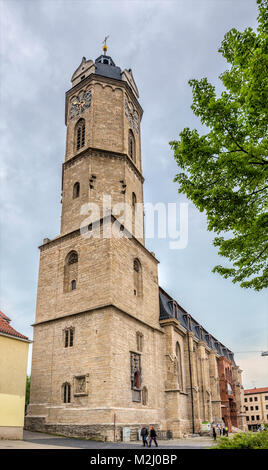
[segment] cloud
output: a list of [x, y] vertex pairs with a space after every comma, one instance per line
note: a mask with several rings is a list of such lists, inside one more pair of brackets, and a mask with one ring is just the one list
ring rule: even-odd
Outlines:
[[268, 375], [267, 371], [268, 369], [267, 359], [268, 360], [267, 356], [261, 356], [261, 352], [257, 352], [255, 353], [237, 354], [237, 357], [239, 357], [239, 366], [243, 371], [242, 375], [243, 385], [245, 389], [264, 387], [268, 386], [267, 385]]
[[[94, 59], [100, 54], [104, 36], [110, 34], [108, 42], [109, 52], [120, 68], [132, 68], [140, 94], [140, 101], [144, 111], [142, 123], [142, 141], [143, 171], [145, 176], [144, 195], [146, 202], [168, 202], [185, 200], [185, 196], [178, 194], [173, 178], [179, 171], [168, 143], [179, 136], [179, 132], [186, 126], [203, 129], [190, 110], [192, 94], [187, 80], [206, 76], [221, 91], [220, 73], [226, 68], [226, 63], [217, 51], [224, 34], [234, 26], [241, 30], [248, 26], [256, 27], [257, 8], [255, 0], [182, 1], [58, 1], [5, 0], [1, 4], [1, 86], [0, 90], [1, 118], [1, 139], [0, 143], [1, 163], [1, 283], [0, 288], [1, 308], [14, 322], [14, 327], [31, 337], [31, 325], [34, 321], [38, 262], [38, 247], [44, 237], [58, 236], [60, 224], [61, 167], [65, 151], [64, 94], [70, 87], [70, 78], [83, 56]], [[159, 262], [159, 283], [172, 295], [209, 331], [230, 348], [236, 350], [258, 350], [265, 346], [265, 339], [261, 332], [265, 319], [266, 294], [245, 290], [210, 272], [219, 261], [216, 249], [212, 245], [213, 234], [206, 231], [206, 218], [191, 205], [189, 209], [189, 242], [186, 250], [169, 250], [169, 240], [147, 240], [147, 248], [155, 252]], [[252, 359], [247, 360], [240, 354], [247, 382], [255, 380], [265, 382], [264, 357], [259, 363], [258, 371], [254, 371]]]

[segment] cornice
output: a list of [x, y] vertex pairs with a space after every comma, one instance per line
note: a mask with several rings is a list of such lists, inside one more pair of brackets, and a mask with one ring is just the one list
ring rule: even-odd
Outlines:
[[187, 332], [187, 331], [180, 323], [176, 318], [170, 318], [166, 319], [160, 320], [160, 323], [161, 327], [169, 326], [173, 326], [177, 332], [186, 334]]
[[[57, 237], [44, 243], [38, 247], [40, 251], [44, 251], [52, 246], [62, 242], [64, 240], [76, 237], [81, 235], [80, 228], [77, 229], [64, 235], [60, 235]], [[150, 256], [150, 257], [154, 262], [158, 264], [159, 262], [155, 256], [136, 238], [131, 233], [131, 238], [127, 238], [134, 241], [146, 254]], [[128, 231], [127, 230], [121, 222], [119, 222], [117, 218], [112, 214], [108, 214], [110, 215], [105, 216], [98, 220], [92, 223], [92, 225], [96, 224], [98, 221], [101, 224], [107, 220], [112, 219], [110, 220], [114, 222], [117, 221], [122, 225], [126, 231]]]
[[105, 309], [115, 309], [121, 313], [122, 313], [130, 317], [141, 324], [148, 327], [153, 330], [158, 332], [162, 334], [164, 334], [164, 333], [161, 328], [158, 328], [138, 318], [132, 314], [122, 309], [115, 304], [111, 303], [109, 304], [104, 304], [100, 306], [96, 306], [84, 311], [76, 312], [51, 319], [44, 320], [39, 322], [36, 322], [31, 325], [33, 327], [49, 323], [56, 321], [59, 321], [68, 318], [93, 312], [93, 311]]
[[125, 160], [126, 162], [135, 173], [136, 175], [143, 184], [145, 180], [143, 176], [134, 163], [127, 154], [93, 147], [89, 147], [84, 150], [80, 152], [64, 162], [62, 165], [63, 165], [63, 169], [68, 168], [81, 159], [89, 157], [90, 155], [94, 155], [94, 151], [95, 152], [104, 156], [108, 158], [110, 157]]

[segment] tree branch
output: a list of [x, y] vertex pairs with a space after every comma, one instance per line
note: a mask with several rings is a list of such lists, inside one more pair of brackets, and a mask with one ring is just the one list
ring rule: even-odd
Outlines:
[[268, 164], [268, 161], [264, 160], [261, 161], [263, 162], [247, 162], [250, 164], [256, 165], [260, 165], [264, 166]]
[[263, 191], [268, 188], [268, 185], [263, 188], [257, 191], [253, 191], [253, 192], [247, 195], [249, 197], [253, 195], [254, 194], [256, 194]]

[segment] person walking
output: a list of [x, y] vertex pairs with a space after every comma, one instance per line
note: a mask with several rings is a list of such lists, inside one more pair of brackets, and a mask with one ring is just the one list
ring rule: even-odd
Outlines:
[[225, 434], [227, 438], [228, 436], [228, 426], [226, 426], [225, 429]]
[[142, 429], [141, 430], [141, 434], [144, 448], [147, 444], [148, 447], [147, 435], [148, 437], [148, 430], [145, 425], [144, 425]]
[[149, 447], [151, 447], [152, 440], [153, 440], [157, 448], [158, 446], [158, 444], [156, 439], [157, 435], [153, 426], [152, 425], [150, 432]]
[[212, 432], [214, 441], [216, 441], [217, 435], [216, 430], [216, 426], [214, 425], [212, 429]]

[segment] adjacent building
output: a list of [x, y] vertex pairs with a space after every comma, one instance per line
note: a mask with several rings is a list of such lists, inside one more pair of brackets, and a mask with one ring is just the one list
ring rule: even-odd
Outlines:
[[30, 342], [28, 338], [17, 331], [10, 325], [11, 319], [0, 311], [0, 439], [22, 439], [24, 422], [25, 406], [26, 378], [27, 368], [28, 350]]
[[[60, 235], [51, 240], [46, 238], [40, 248], [40, 261], [32, 363], [30, 403], [25, 426], [30, 429], [105, 440], [121, 439], [124, 428], [128, 428], [131, 438], [135, 439], [142, 424], [153, 425], [164, 434], [175, 437], [201, 432], [202, 423], [230, 419], [230, 423], [242, 425], [241, 396], [243, 392], [240, 369], [235, 364], [233, 353], [207, 331], [168, 294], [158, 284], [158, 259], [146, 248], [144, 238], [143, 185], [140, 124], [143, 112], [139, 100], [139, 93], [131, 69], [122, 71], [105, 52], [94, 61], [84, 57], [72, 77], [72, 87], [66, 94], [65, 117], [67, 129], [65, 161], [62, 170], [62, 207]], [[232, 396], [221, 398], [220, 381], [222, 357], [227, 361], [230, 374], [227, 379], [232, 389]]]
[[261, 425], [268, 424], [268, 387], [264, 387], [262, 388], [258, 388], [248, 389], [244, 390], [244, 405], [246, 417], [246, 424], [249, 431], [253, 431], [258, 429]]

